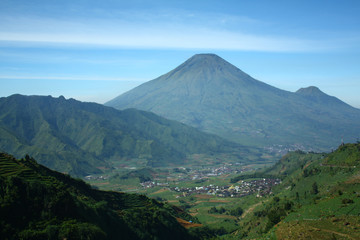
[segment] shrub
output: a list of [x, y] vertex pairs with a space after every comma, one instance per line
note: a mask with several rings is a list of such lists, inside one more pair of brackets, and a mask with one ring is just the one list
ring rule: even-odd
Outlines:
[[343, 200], [342, 198], [342, 204], [351, 204], [355, 202], [351, 199], [344, 198]]

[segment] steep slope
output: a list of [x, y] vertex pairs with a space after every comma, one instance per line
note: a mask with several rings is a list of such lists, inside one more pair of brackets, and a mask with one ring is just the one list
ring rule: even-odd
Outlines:
[[342, 135], [348, 141], [354, 141], [360, 133], [360, 110], [350, 106], [333, 97], [328, 96], [315, 88], [302, 89], [295, 93], [284, 91], [254, 79], [223, 59], [213, 54], [197, 54], [170, 72], [158, 78], [143, 84], [105, 104], [119, 109], [134, 108], [150, 111], [170, 119], [176, 120], [208, 132], [217, 134], [221, 136], [247, 145], [292, 144], [303, 145], [308, 148], [325, 149], [338, 145]]
[[18, 161], [8, 154], [0, 153], [0, 239], [7, 239], [131, 239], [196, 239], [189, 235], [185, 228], [180, 225], [176, 219], [197, 221], [180, 209], [167, 204], [160, 203], [140, 195], [101, 191], [93, 189], [83, 181], [74, 179], [66, 175], [56, 172], [36, 163], [34, 159], [27, 157]]
[[71, 99], [36, 96], [28, 96], [15, 95], [0, 99], [0, 150], [9, 152], [21, 158], [27, 153], [39, 159], [40, 163], [54, 169], [76, 175], [83, 175], [96, 172], [101, 168], [111, 167], [108, 161], [138, 161], [140, 166], [139, 159], [148, 166], [160, 166], [179, 165], [183, 164], [189, 154], [200, 153], [204, 154], [231, 153], [239, 154], [249, 152], [249, 150], [213, 135], [206, 134], [178, 122], [167, 120], [152, 113], [131, 109], [120, 111], [94, 103], [84, 103]]

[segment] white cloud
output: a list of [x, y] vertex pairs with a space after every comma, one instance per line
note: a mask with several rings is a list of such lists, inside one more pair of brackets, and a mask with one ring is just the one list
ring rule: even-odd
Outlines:
[[246, 32], [240, 29], [247, 29], [252, 25], [262, 24], [251, 18], [222, 15], [210, 17], [199, 14], [189, 14], [185, 15], [177, 14], [148, 14], [134, 13], [133, 15], [126, 13], [117, 18], [99, 19], [81, 19], [65, 20], [42, 18], [11, 17], [7, 16], [0, 18], [1, 22], [0, 39], [3, 43], [34, 44], [42, 45], [47, 44], [64, 45], [112, 47], [125, 48], [158, 49], [204, 49], [227, 50], [265, 51], [284, 52], [319, 51], [330, 46], [323, 42], [284, 36], [272, 36]]
[[143, 82], [149, 79], [137, 78], [116, 77], [92, 76], [33, 76], [29, 75], [25, 76], [5, 75], [0, 75], [0, 80], [52, 80], [68, 80], [72, 81], [74, 80], [79, 81], [77, 80], [84, 81], [124, 81], [139, 82]]
[[53, 33], [43, 33], [39, 32], [31, 33], [22, 33], [0, 32], [0, 41], [13, 42], [27, 42], [34, 44], [61, 44], [90, 45], [110, 47], [135, 48], [141, 48], [178, 49], [208, 49], [231, 50], [244, 50], [267, 51], [285, 52], [290, 51], [308, 51], [321, 50], [323, 47], [318, 43], [314, 41], [304, 40], [293, 38], [284, 38], [261, 36], [224, 31], [203, 29], [170, 30], [154, 29], [139, 29], [139, 33], [127, 32], [109, 32], [108, 34], [96, 33], [65, 33], [61, 32]]

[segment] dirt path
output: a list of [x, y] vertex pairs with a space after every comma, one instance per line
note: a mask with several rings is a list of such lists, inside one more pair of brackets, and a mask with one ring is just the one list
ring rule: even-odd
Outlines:
[[358, 174], [356, 175], [355, 175], [351, 177], [346, 181], [343, 183], [348, 184], [353, 184], [360, 183], [360, 175]]
[[308, 162], [303, 168], [303, 170], [307, 168], [312, 162], [312, 161]]
[[[249, 213], [253, 212], [256, 207], [262, 204], [264, 204], [262, 203], [264, 202], [261, 202], [257, 203], [251, 206], [246, 210], [244, 211], [240, 218], [242, 218], [242, 219], [246, 217]], [[267, 199], [264, 203], [266, 202], [268, 201]]]
[[196, 227], [200, 227], [203, 225], [201, 224], [189, 222], [185, 220], [180, 218], [176, 218], [176, 219], [183, 227], [188, 228]]
[[162, 188], [164, 189], [161, 189], [155, 192], [151, 193], [152, 194], [157, 194], [162, 193], [168, 191], [168, 189], [166, 188]]
[[223, 200], [219, 199], [221, 200], [212, 199], [207, 202], [218, 203], [226, 203], [231, 201], [229, 200]]
[[245, 210], [241, 216], [241, 218], [244, 218], [250, 213], [258, 206], [263, 203], [260, 202], [258, 203], [257, 203], [253, 205], [246, 210]]

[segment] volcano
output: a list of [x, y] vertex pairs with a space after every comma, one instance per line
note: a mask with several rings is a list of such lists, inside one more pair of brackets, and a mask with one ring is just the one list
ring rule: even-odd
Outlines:
[[316, 87], [303, 88], [295, 92], [291, 92], [279, 89], [253, 78], [238, 68], [215, 54], [197, 54], [173, 70], [153, 80], [147, 82], [119, 96], [105, 104], [118, 109], [134, 108], [153, 112], [166, 118], [179, 121], [197, 128], [203, 131], [219, 135], [230, 140], [246, 145], [266, 146], [273, 145], [295, 145], [314, 150], [327, 150], [332, 147], [339, 145], [342, 137], [347, 141], [355, 141], [360, 135], [360, 110], [353, 107], [336, 98], [326, 94]]

